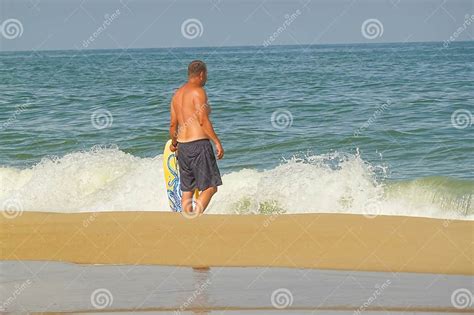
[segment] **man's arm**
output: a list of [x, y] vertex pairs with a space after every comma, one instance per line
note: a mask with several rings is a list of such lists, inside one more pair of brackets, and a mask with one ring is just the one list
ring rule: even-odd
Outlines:
[[169, 134], [172, 141], [171, 150], [174, 152], [176, 149], [178, 130], [178, 122], [176, 114], [174, 107], [174, 95], [173, 97], [170, 106], [170, 125]]
[[206, 93], [204, 89], [200, 88], [201, 89], [197, 89], [196, 94], [193, 101], [198, 115], [198, 120], [203, 130], [206, 134], [214, 143], [216, 147], [217, 154], [217, 158], [220, 159], [224, 156], [224, 151], [221, 143], [218, 137], [215, 132], [211, 121], [209, 117], [210, 110]]

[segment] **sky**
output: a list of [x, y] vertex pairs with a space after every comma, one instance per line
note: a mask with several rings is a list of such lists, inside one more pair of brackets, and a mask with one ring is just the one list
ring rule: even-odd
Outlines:
[[258, 45], [294, 45], [362, 43], [445, 41], [451, 39], [462, 41], [474, 39], [474, 0], [269, 0], [75, 0], [0, 0], [0, 51], [25, 50], [106, 49], [175, 47], [208, 47]]

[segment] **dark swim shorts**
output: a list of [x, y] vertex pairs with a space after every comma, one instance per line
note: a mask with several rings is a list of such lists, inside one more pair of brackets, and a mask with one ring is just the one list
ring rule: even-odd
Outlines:
[[180, 178], [180, 186], [182, 191], [193, 191], [197, 188], [199, 191], [203, 191], [210, 187], [214, 187], [222, 185], [221, 177], [212, 145], [208, 139], [202, 139], [189, 142], [178, 143], [178, 159]]

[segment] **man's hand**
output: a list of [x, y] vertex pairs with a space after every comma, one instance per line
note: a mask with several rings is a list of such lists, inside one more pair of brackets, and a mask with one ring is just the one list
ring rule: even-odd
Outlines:
[[171, 152], [173, 152], [177, 151], [177, 145], [173, 145], [173, 143], [171, 143], [169, 149], [170, 147]]
[[214, 145], [216, 145], [217, 157], [218, 160], [222, 159], [224, 155], [224, 150], [221, 143], [219, 142], [218, 142]]

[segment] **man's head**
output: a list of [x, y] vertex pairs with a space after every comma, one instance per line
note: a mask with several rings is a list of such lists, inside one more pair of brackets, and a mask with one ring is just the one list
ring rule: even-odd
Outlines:
[[207, 69], [206, 65], [203, 61], [199, 60], [194, 60], [189, 64], [188, 69], [188, 77], [189, 81], [193, 81], [202, 86], [204, 86], [207, 80]]

